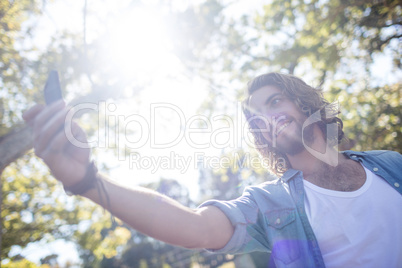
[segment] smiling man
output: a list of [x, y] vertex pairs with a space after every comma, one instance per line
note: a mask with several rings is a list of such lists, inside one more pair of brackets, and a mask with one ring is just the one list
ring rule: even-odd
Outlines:
[[[356, 152], [352, 151], [338, 152], [334, 147], [343, 139], [342, 122], [337, 116], [337, 109], [332, 107], [322, 96], [320, 90], [313, 88], [294, 76], [275, 73], [270, 73], [258, 77], [249, 83], [248, 94], [244, 109], [257, 148], [263, 156], [274, 155], [272, 171], [278, 175], [278, 180], [247, 188], [240, 198], [229, 201], [209, 200], [195, 210], [189, 209], [168, 198], [150, 190], [141, 187], [129, 188], [116, 184], [97, 172], [96, 167], [90, 161], [90, 150], [74, 147], [60, 128], [65, 123], [65, 116], [69, 112], [62, 101], [46, 107], [37, 105], [24, 114], [24, 118], [34, 127], [35, 153], [43, 159], [57, 179], [61, 181], [68, 192], [84, 196], [102, 205], [113, 214], [143, 233], [172, 244], [190, 248], [206, 248], [211, 251], [236, 254], [257, 251], [271, 252], [271, 263], [277, 267], [399, 267], [402, 263], [402, 187], [402, 157], [398, 152], [384, 151]], [[73, 121], [71, 127], [78, 140], [85, 141], [83, 130]]]

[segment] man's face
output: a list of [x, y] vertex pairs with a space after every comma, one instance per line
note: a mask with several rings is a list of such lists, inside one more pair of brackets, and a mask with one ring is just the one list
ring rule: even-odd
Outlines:
[[307, 118], [300, 110], [296, 104], [282, 93], [282, 91], [276, 87], [268, 85], [257, 90], [249, 97], [248, 104], [252, 112], [255, 116], [252, 118], [260, 129], [263, 136], [272, 147], [283, 153], [292, 155], [297, 154], [304, 150], [304, 147], [302, 139], [302, 127], [304, 122]]

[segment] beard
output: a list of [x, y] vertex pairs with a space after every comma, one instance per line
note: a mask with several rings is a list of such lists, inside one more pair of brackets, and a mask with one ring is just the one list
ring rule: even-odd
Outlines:
[[295, 131], [291, 135], [287, 135], [285, 132], [279, 140], [276, 138], [275, 146], [270, 142], [271, 148], [272, 146], [276, 152], [286, 155], [296, 155], [304, 151], [306, 145], [309, 146], [313, 143], [314, 139], [313, 130], [313, 125], [306, 126], [303, 130], [303, 124], [298, 120], [294, 119], [293, 122], [295, 126]]

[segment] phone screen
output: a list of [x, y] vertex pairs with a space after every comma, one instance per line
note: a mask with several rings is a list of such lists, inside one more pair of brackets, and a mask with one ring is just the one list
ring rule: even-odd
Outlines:
[[52, 71], [51, 71], [48, 77], [44, 90], [45, 101], [47, 105], [48, 105], [58, 100], [62, 99], [62, 95], [61, 88], [59, 80], [58, 72], [54, 70]]

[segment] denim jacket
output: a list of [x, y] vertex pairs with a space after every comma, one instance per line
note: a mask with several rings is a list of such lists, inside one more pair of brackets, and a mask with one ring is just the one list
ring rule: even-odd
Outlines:
[[[237, 199], [229, 201], [222, 201], [212, 200], [205, 202], [200, 206], [216, 206], [224, 212], [235, 228], [234, 234], [225, 247], [219, 250], [211, 250], [211, 252], [236, 254], [256, 251], [271, 252], [271, 259], [277, 267], [325, 267], [318, 243], [305, 211], [304, 196], [303, 175], [301, 171], [290, 169], [278, 180], [266, 182], [260, 185], [246, 188], [242, 196]], [[359, 162], [386, 181], [402, 195], [402, 155], [392, 151], [370, 151], [364, 152], [346, 151], [342, 153], [347, 157]]]

